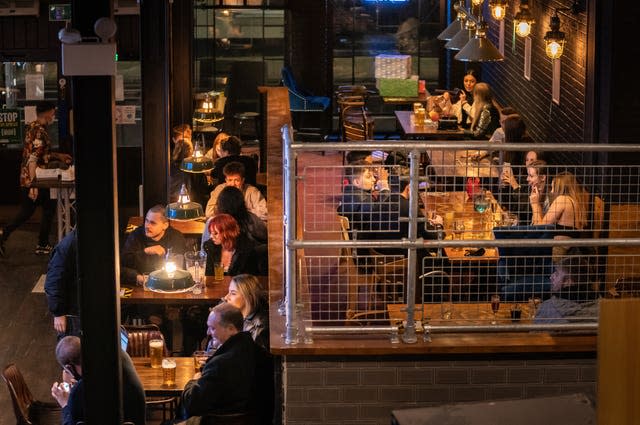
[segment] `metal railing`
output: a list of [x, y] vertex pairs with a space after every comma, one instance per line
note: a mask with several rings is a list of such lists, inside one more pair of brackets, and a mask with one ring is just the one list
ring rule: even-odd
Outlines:
[[[337, 143], [297, 143], [292, 140], [288, 126], [282, 128], [284, 160], [285, 290], [282, 312], [286, 317], [285, 343], [311, 343], [317, 334], [389, 334], [391, 342], [416, 343], [420, 331], [427, 342], [433, 333], [448, 332], [597, 331], [597, 297], [617, 296], [616, 281], [640, 274], [640, 257], [632, 250], [640, 245], [640, 165], [606, 166], [587, 164], [555, 164], [547, 166], [548, 192], [555, 176], [569, 170], [584, 189], [585, 224], [560, 233], [555, 226], [532, 226], [521, 221], [520, 226], [512, 226], [516, 211], [524, 215], [529, 211], [527, 190], [517, 203], [507, 201], [501, 180], [506, 166], [522, 172], [520, 186], [526, 189], [526, 169], [496, 161], [505, 152], [576, 152], [577, 157], [600, 152], [640, 152], [639, 145], [549, 144], [496, 144], [474, 141], [413, 141]], [[389, 172], [390, 191], [372, 200], [382, 210], [364, 217], [353, 215], [345, 192], [360, 169], [383, 168]], [[296, 159], [300, 152], [322, 151], [340, 153], [353, 150], [405, 153], [406, 162], [371, 165], [309, 165], [299, 170]], [[471, 197], [480, 185], [490, 204], [475, 211]], [[573, 273], [573, 281], [554, 289], [551, 279], [563, 270]], [[490, 307], [492, 294], [500, 295], [502, 305], [494, 313]], [[409, 185], [406, 202], [397, 195], [403, 185]], [[298, 197], [299, 184], [304, 196]]]

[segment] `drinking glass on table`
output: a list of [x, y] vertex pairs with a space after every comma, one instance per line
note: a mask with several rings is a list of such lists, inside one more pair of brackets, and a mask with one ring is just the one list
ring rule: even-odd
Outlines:
[[164, 358], [161, 363], [163, 375], [163, 386], [174, 386], [176, 379], [176, 367], [177, 367], [175, 359]]
[[500, 306], [500, 296], [496, 294], [491, 296], [491, 307], [493, 314], [493, 319], [491, 323], [493, 325], [497, 324], [497, 314], [499, 310]]
[[[454, 221], [453, 226], [453, 239], [456, 240], [463, 240], [464, 238], [464, 233], [465, 229], [464, 220], [462, 219], [458, 219]], [[451, 249], [455, 250], [453, 251], [459, 251], [463, 249], [460, 247], [455, 247]]]
[[195, 372], [202, 372], [202, 368], [203, 369], [205, 364], [209, 357], [209, 353], [206, 351], [201, 350], [193, 351], [194, 365]]

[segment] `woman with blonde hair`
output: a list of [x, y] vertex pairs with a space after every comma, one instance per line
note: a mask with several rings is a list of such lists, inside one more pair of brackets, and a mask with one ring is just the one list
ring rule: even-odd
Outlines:
[[228, 293], [223, 299], [240, 310], [244, 318], [244, 323], [243, 330], [250, 333], [257, 344], [262, 346], [267, 349], [269, 348], [268, 312], [267, 303], [267, 298], [265, 292], [261, 286], [259, 281], [254, 275], [248, 274], [240, 274], [232, 278], [229, 284]]
[[493, 95], [489, 85], [486, 83], [476, 83], [473, 89], [473, 115], [470, 130], [466, 130], [465, 133], [475, 139], [488, 139], [500, 125], [500, 118], [498, 110], [494, 103]]
[[[551, 203], [545, 213], [536, 195], [532, 192], [530, 198], [533, 214], [533, 224], [554, 224], [556, 228], [556, 235], [554, 239], [559, 240], [580, 237], [582, 230], [587, 226], [587, 215], [588, 195], [586, 191], [582, 188], [573, 174], [569, 172], [561, 172], [553, 180], [551, 187], [550, 195]], [[554, 258], [556, 259], [565, 254], [568, 248], [555, 246], [553, 249]]]

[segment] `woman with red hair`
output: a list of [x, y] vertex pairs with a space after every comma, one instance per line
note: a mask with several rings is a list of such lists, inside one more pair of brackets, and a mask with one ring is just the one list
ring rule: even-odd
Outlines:
[[210, 239], [204, 242], [203, 248], [207, 254], [207, 259], [205, 275], [210, 276], [214, 274], [214, 263], [221, 263], [224, 269], [225, 275], [230, 275], [232, 276], [243, 273], [258, 274], [258, 267], [255, 254], [255, 243], [242, 233], [238, 224], [232, 216], [227, 214], [218, 214], [211, 219], [208, 224], [208, 229], [211, 235]]

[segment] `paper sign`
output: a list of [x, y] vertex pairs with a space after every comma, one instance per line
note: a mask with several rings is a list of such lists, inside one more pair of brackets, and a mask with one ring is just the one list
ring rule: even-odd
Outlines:
[[135, 124], [135, 105], [117, 105], [115, 115], [115, 124]]
[[25, 74], [26, 94], [26, 100], [44, 100], [44, 74]]
[[24, 112], [25, 124], [29, 124], [37, 119], [36, 107], [31, 105], [32, 106], [25, 106], [24, 108]]
[[120, 101], [124, 100], [124, 90], [123, 75], [119, 74], [118, 73], [115, 77], [115, 99], [116, 101]]

